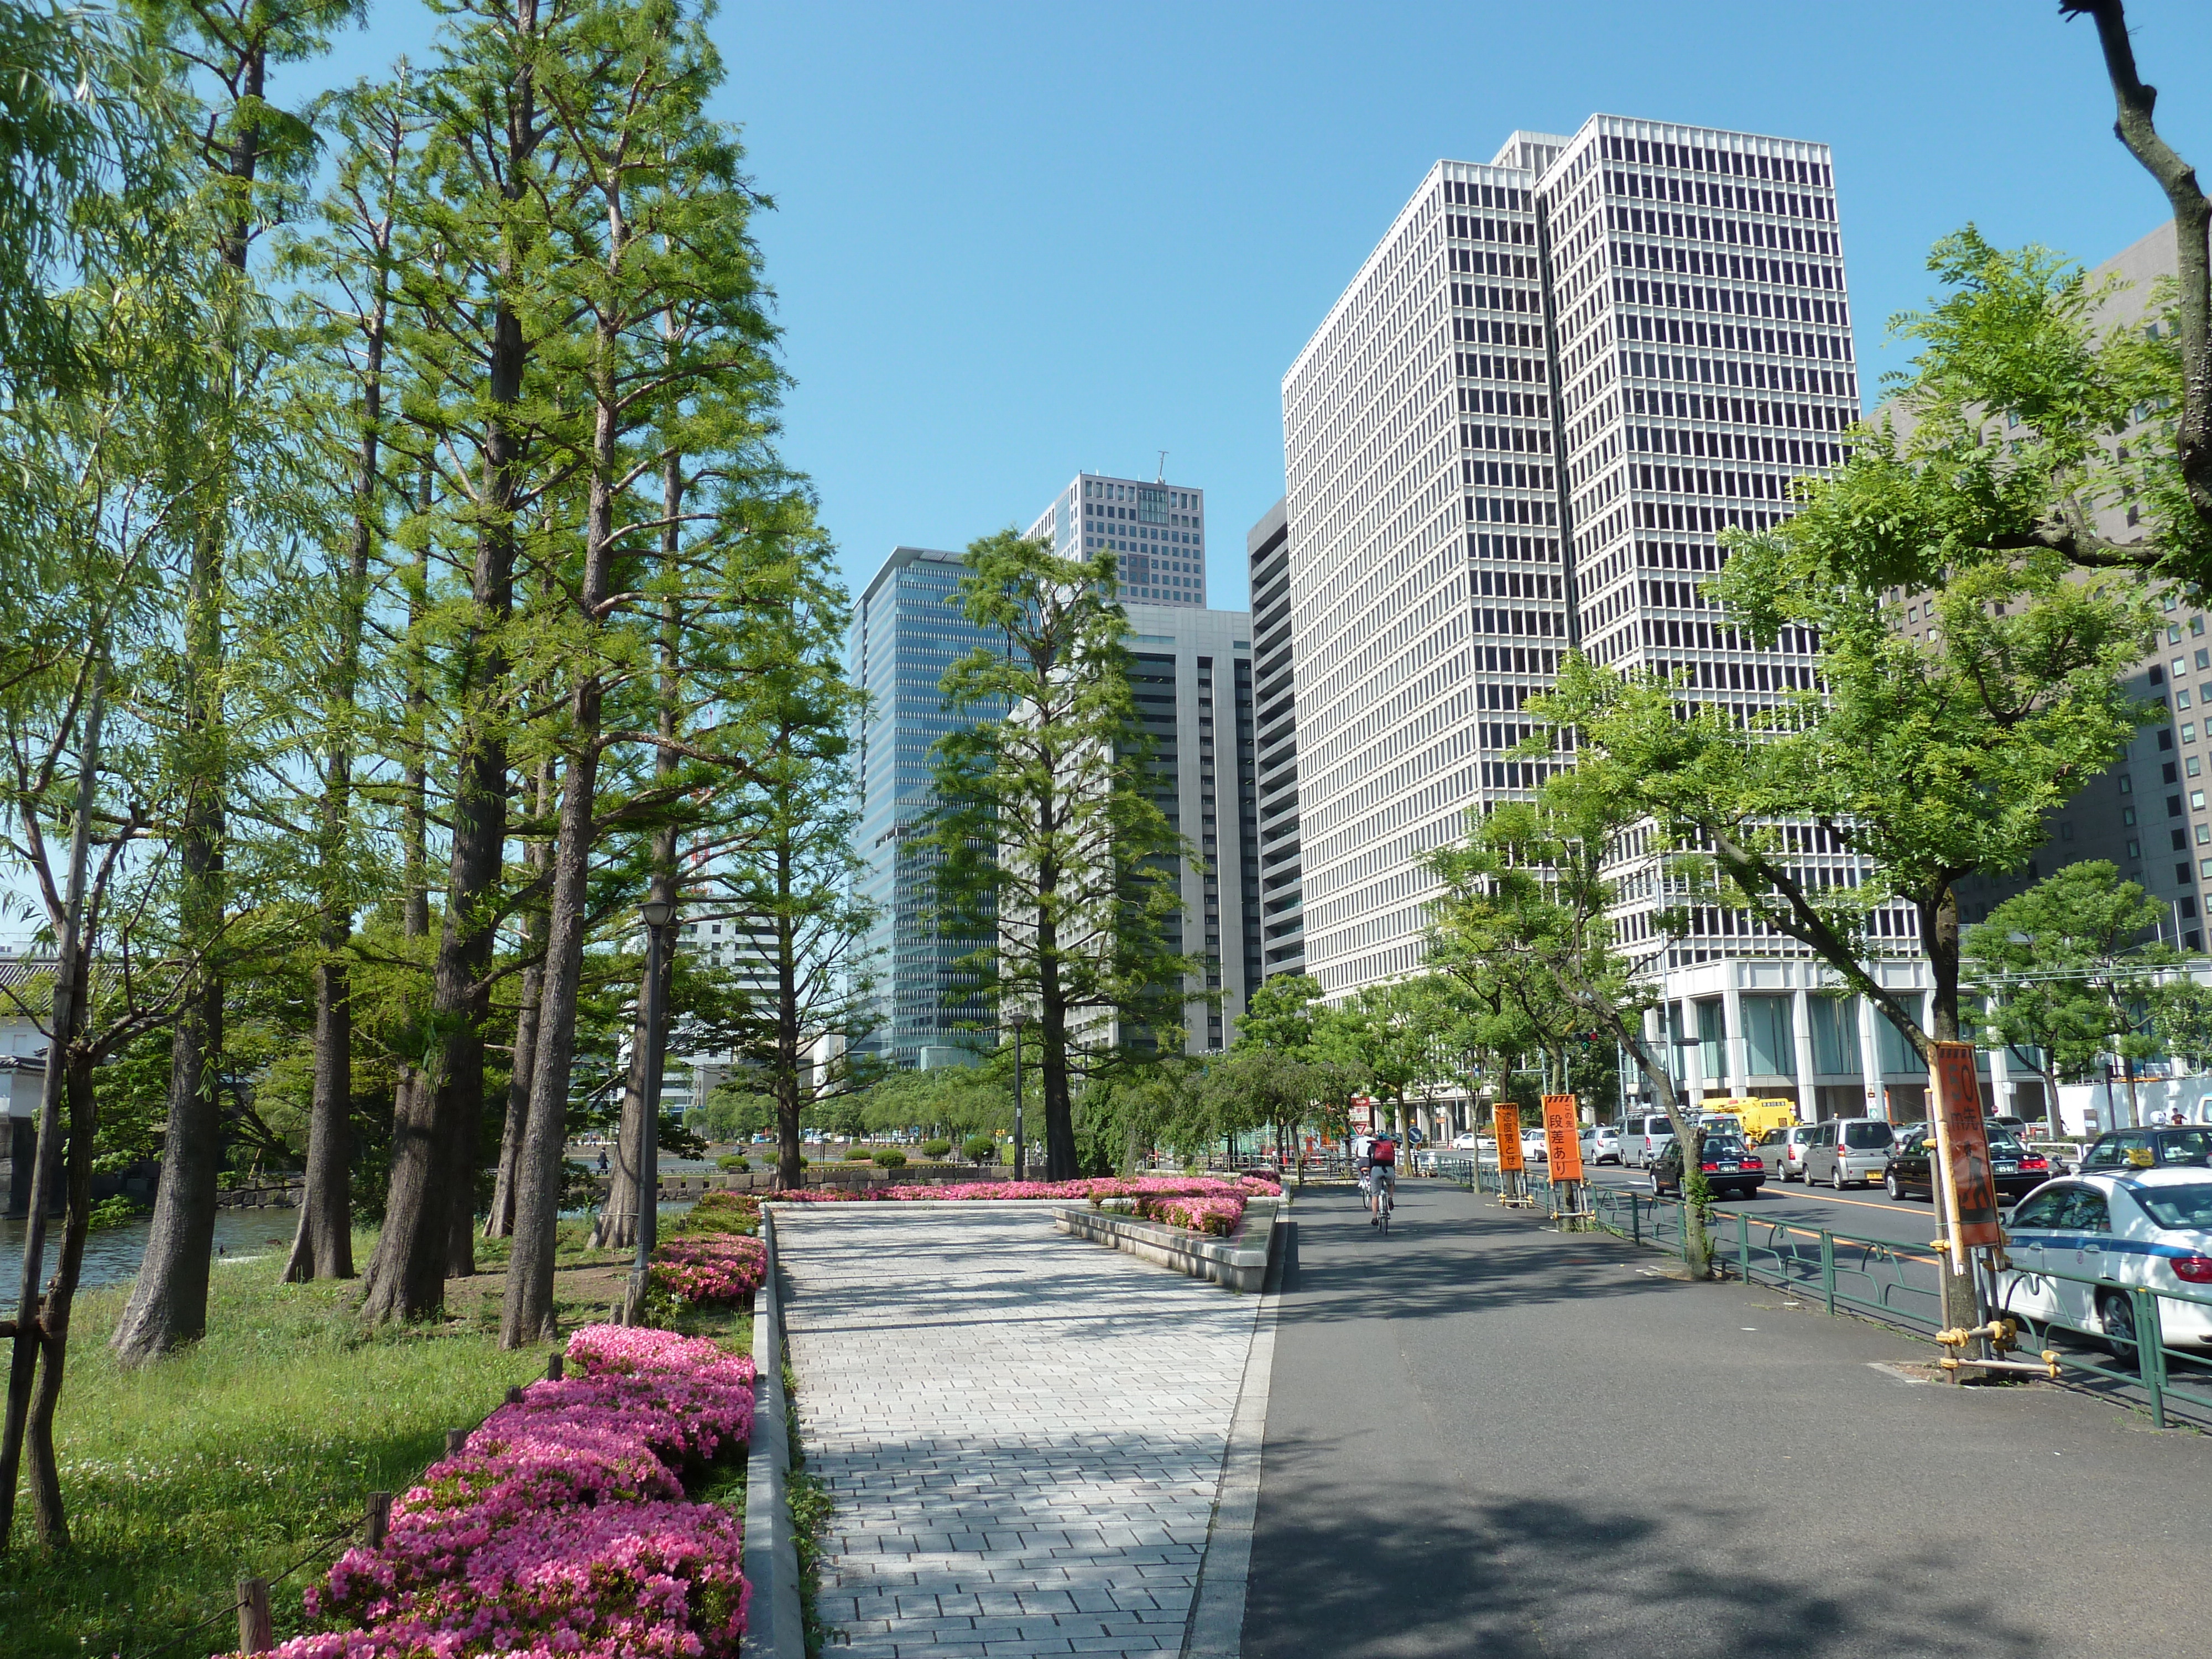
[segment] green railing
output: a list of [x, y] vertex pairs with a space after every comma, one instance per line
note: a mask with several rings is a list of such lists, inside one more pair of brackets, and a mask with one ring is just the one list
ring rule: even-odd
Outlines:
[[[1853, 1311], [1890, 1322], [1918, 1334], [1933, 1335], [1941, 1327], [1939, 1290], [1908, 1280], [1911, 1267], [1940, 1273], [1944, 1266], [1932, 1251], [1789, 1222], [1756, 1218], [1741, 1211], [1715, 1211], [1706, 1239], [1714, 1262], [1750, 1283], [1765, 1283], [1819, 1302], [1828, 1314]], [[2126, 1297], [2134, 1314], [2136, 1339], [2101, 1338], [2117, 1350], [2112, 1364], [2072, 1350], [2063, 1359], [2064, 1368], [2143, 1390], [2154, 1423], [2166, 1427], [2177, 1401], [2212, 1415], [2212, 1351], [2178, 1350], [2165, 1343], [2160, 1304], [2185, 1304], [2212, 1309], [2212, 1296], [2130, 1286], [2054, 1269], [2009, 1271], [2005, 1279], [2005, 1298], [2015, 1299], [2019, 1285], [2038, 1279], [2067, 1281]], [[1684, 1200], [1625, 1188], [1592, 1185], [1586, 1189], [1596, 1225], [1632, 1243], [1687, 1258], [1691, 1237]], [[2091, 1334], [2002, 1305], [1994, 1313], [2017, 1320], [2027, 1339], [2020, 1346], [2030, 1352], [2046, 1349], [2051, 1329]], [[1496, 1191], [1497, 1171], [1479, 1170], [1472, 1184], [1478, 1190]]]

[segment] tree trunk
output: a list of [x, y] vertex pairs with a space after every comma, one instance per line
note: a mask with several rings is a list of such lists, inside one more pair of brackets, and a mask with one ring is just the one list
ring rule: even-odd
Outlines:
[[[537, 1060], [519, 1188], [514, 1241], [507, 1276], [501, 1335], [502, 1347], [514, 1348], [555, 1335], [554, 1267], [565, 1141], [596, 807], [604, 690], [595, 663], [586, 666], [572, 698], [562, 799], [550, 899]], [[575, 598], [578, 613], [593, 632], [601, 628], [612, 574], [615, 476], [618, 466], [617, 393], [614, 381], [618, 347], [612, 322], [602, 313], [594, 344], [593, 378], [594, 420], [582, 576]], [[618, 264], [625, 243], [619, 213], [612, 211], [608, 258]]]
[[385, 280], [380, 263], [366, 323], [362, 388], [362, 429], [355, 491], [355, 514], [335, 665], [331, 738], [327, 750], [319, 860], [325, 918], [316, 974], [315, 1055], [307, 1170], [296, 1239], [283, 1276], [287, 1281], [353, 1278], [350, 1196], [351, 1033], [349, 970], [345, 954], [352, 935], [353, 911], [347, 873], [356, 691], [378, 493], [386, 312]]
[[[33, 1518], [41, 1541], [49, 1550], [67, 1549], [70, 1543], [52, 1430], [63, 1385], [74, 1295], [80, 1279], [91, 1206], [90, 1190], [96, 1115], [92, 1060], [81, 1041], [72, 1042], [64, 1066], [70, 1123], [65, 1225], [61, 1258], [47, 1293], [42, 1318], [41, 1367], [31, 1407], [27, 1436]], [[85, 977], [82, 955], [79, 959], [76, 1029], [82, 1030]]]
[[579, 685], [572, 702], [572, 727], [580, 745], [567, 758], [550, 902], [535, 1067], [518, 1186], [515, 1226], [502, 1312], [501, 1346], [509, 1349], [554, 1337], [554, 1266], [574, 1047], [599, 754], [594, 743], [600, 714], [601, 687], [593, 675]]
[[[487, 1239], [512, 1236], [520, 1165], [528, 1117], [543, 985], [542, 957], [524, 969], [517, 1007], [516, 1033], [498, 1169], [483, 1231]], [[533, 818], [541, 824], [552, 813], [556, 797], [554, 763], [549, 759], [540, 763], [534, 788]], [[544, 934], [544, 915], [542, 902], [535, 901], [518, 917], [519, 950], [527, 957]], [[525, 860], [533, 879], [543, 876], [550, 863], [551, 842], [543, 835], [531, 841]]]
[[198, 956], [173, 1036], [167, 1107], [155, 1203], [145, 1251], [128, 1304], [109, 1340], [122, 1365], [134, 1368], [204, 1335], [221, 1157], [220, 1061], [223, 1041], [224, 987], [212, 959], [222, 927], [224, 899], [221, 743], [224, 544], [220, 526], [207, 526], [195, 538], [184, 670], [189, 764], [193, 769], [181, 826], [179, 912], [183, 935]]

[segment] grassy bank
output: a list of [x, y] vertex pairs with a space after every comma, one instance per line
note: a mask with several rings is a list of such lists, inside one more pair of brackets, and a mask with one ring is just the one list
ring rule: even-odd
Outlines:
[[[442, 1449], [447, 1429], [472, 1427], [500, 1403], [507, 1387], [544, 1374], [544, 1347], [503, 1353], [496, 1345], [497, 1270], [451, 1286], [458, 1317], [435, 1328], [366, 1333], [348, 1312], [358, 1285], [280, 1285], [272, 1280], [280, 1261], [266, 1259], [216, 1268], [206, 1340], [136, 1374], [118, 1371], [105, 1345], [128, 1287], [88, 1293], [79, 1303], [57, 1437], [75, 1547], [51, 1555], [30, 1543], [27, 1510], [18, 1519], [18, 1548], [0, 1565], [0, 1644], [9, 1659], [161, 1653], [165, 1659], [228, 1651], [236, 1644], [233, 1588], [241, 1576], [276, 1577], [326, 1540], [358, 1524], [369, 1491], [404, 1491]], [[557, 1283], [564, 1328], [603, 1316], [620, 1258], [582, 1253], [580, 1230], [567, 1229]], [[297, 1630], [301, 1591], [329, 1554], [324, 1551], [271, 1589], [279, 1637]], [[724, 1319], [716, 1336], [748, 1340], [747, 1322]], [[356, 1258], [365, 1263], [373, 1240], [361, 1241]]]

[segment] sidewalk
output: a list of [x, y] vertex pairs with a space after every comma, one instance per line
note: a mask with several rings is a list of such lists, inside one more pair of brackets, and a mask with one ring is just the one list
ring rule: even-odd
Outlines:
[[854, 1659], [1176, 1652], [1182, 1640], [1259, 1300], [1173, 1274], [1114, 1250], [1055, 1233], [1044, 1204], [959, 1202], [792, 1206], [778, 1211], [778, 1243], [792, 1291], [787, 1315], [808, 1468], [827, 1482], [836, 1506], [823, 1560], [822, 1617], [848, 1634]]

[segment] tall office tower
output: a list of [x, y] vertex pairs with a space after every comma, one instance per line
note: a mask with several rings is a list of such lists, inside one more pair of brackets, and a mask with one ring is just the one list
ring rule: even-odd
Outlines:
[[[1696, 584], [1718, 568], [1723, 530], [1765, 527], [1789, 512], [1788, 481], [1840, 465], [1839, 433], [1859, 412], [1833, 185], [1825, 145], [1595, 115], [1571, 137], [1516, 132], [1488, 165], [1437, 162], [1284, 380], [1308, 967], [1334, 995], [1418, 969], [1430, 884], [1420, 855], [1464, 832], [1467, 811], [1526, 793], [1550, 764], [1505, 758], [1529, 729], [1518, 711], [1548, 684], [1570, 645], [1615, 668], [1684, 674], [1690, 694], [1751, 712], [1812, 684], [1814, 641], [1798, 633], [1759, 651], [1701, 599]], [[1838, 1000], [1801, 947], [1710, 908], [1680, 938], [1657, 935], [1653, 895], [1623, 903], [1620, 934], [1661, 982], [1672, 1029], [1688, 1034], [1688, 1079], [1697, 1091], [1788, 1091], [1826, 1113], [1923, 1085], [1905, 1053], [1883, 1049], [1869, 1012]], [[1901, 991], [1922, 982], [1908, 912], [1893, 907], [1876, 920], [1897, 954], [1882, 972]], [[1849, 855], [1808, 831], [1807, 860], [1851, 874]]]
[[1516, 133], [1490, 165], [1437, 162], [1289, 370], [1283, 386], [1305, 967], [1333, 996], [1419, 969], [1430, 890], [1421, 856], [1463, 834], [1468, 810], [1526, 790], [1538, 766], [1502, 758], [1522, 732], [1511, 719], [1528, 694], [1547, 684], [1570, 636], [1558, 456], [1559, 423], [1534, 191], [1535, 175], [1570, 140]]
[[979, 1002], [962, 998], [963, 972], [956, 964], [975, 942], [944, 936], [932, 923], [930, 884], [935, 861], [911, 841], [933, 802], [931, 745], [957, 722], [943, 707], [939, 685], [947, 666], [977, 647], [994, 647], [993, 638], [964, 621], [955, 601], [963, 568], [956, 553], [900, 546], [869, 584], [854, 611], [850, 655], [855, 682], [871, 698], [854, 760], [860, 793], [858, 849], [865, 867], [861, 894], [876, 907], [878, 921], [867, 945], [878, 979], [879, 1025], [871, 1042], [873, 1051], [904, 1066], [960, 1064], [988, 1037], [962, 1027], [984, 1012]]
[[1092, 556], [1104, 550], [1116, 554], [1123, 599], [1135, 604], [1206, 606], [1204, 493], [1156, 480], [1152, 483], [1081, 473], [1029, 527], [1028, 535], [1047, 540], [1062, 557]]
[[1246, 924], [1261, 929], [1260, 975], [1263, 978], [1305, 971], [1298, 813], [1298, 787], [1286, 501], [1279, 501], [1247, 533], [1251, 611], [1259, 809], [1259, 916]]
[[1200, 960], [1201, 980], [1189, 988], [1220, 993], [1218, 1007], [1194, 998], [1184, 1009], [1188, 1053], [1224, 1049], [1261, 974], [1258, 794], [1250, 616], [1167, 604], [1128, 605], [1133, 691], [1151, 738], [1153, 767], [1174, 778], [1175, 787], [1160, 794], [1172, 826], [1196, 848], [1201, 864], [1180, 866], [1183, 915], [1170, 930], [1170, 945]]

